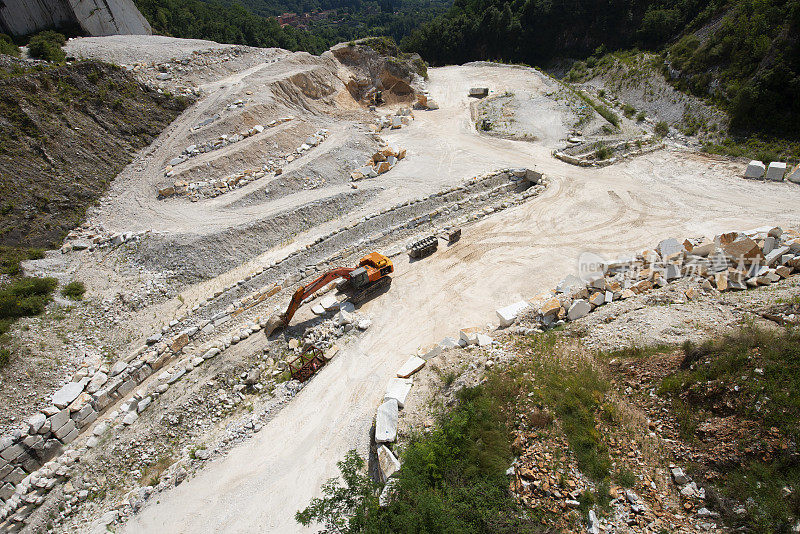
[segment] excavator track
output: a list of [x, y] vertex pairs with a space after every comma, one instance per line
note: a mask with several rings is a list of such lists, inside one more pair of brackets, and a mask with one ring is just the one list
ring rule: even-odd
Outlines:
[[411, 258], [420, 259], [432, 254], [438, 249], [438, 238], [435, 236], [428, 236], [412, 244], [409, 254]]
[[359, 290], [355, 290], [349, 295], [349, 299], [354, 305], [358, 305], [369, 300], [382, 293], [388, 290], [391, 284], [392, 279], [389, 277], [384, 277], [366, 287]]

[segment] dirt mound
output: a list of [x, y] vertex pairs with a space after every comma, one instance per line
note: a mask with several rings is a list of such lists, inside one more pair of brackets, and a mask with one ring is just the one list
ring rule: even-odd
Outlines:
[[147, 90], [121, 68], [93, 61], [58, 67], [15, 71], [0, 81], [0, 127], [4, 132], [4, 139], [0, 147], [0, 192], [3, 198], [0, 225], [0, 243], [7, 245], [56, 246], [68, 231], [79, 224], [87, 207], [103, 194], [110, 181], [132, 158], [134, 152], [149, 144], [187, 105], [187, 101]]

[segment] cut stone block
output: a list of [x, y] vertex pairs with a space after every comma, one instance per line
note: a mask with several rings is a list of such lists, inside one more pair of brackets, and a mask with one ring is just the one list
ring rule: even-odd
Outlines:
[[65, 385], [54, 393], [52, 399], [53, 404], [59, 408], [64, 408], [74, 401], [83, 391], [84, 385], [79, 382], [70, 382]]
[[462, 329], [459, 335], [462, 342], [466, 345], [472, 345], [477, 343], [477, 335], [480, 329], [477, 327], [472, 327], [470, 328]]
[[753, 160], [749, 162], [746, 169], [744, 177], [750, 179], [760, 179], [764, 177], [765, 171], [765, 165], [760, 161]]
[[421, 369], [425, 364], [425, 360], [417, 356], [411, 356], [403, 365], [397, 373], [397, 378], [408, 378], [415, 373]]
[[800, 165], [797, 165], [790, 173], [787, 177], [787, 180], [794, 183], [799, 184], [800, 184]]
[[589, 300], [590, 304], [594, 306], [600, 306], [605, 303], [605, 296], [604, 292], [597, 292], [593, 294], [592, 294]]
[[768, 167], [766, 173], [766, 179], [770, 181], [777, 181], [779, 182], [784, 180], [784, 176], [786, 172], [786, 163], [782, 162], [771, 162]]
[[438, 355], [442, 352], [443, 348], [441, 344], [437, 344], [422, 351], [420, 357], [426, 361]]
[[58, 430], [70, 420], [70, 413], [69, 409], [65, 408], [49, 418], [51, 425], [51, 431], [54, 432]]
[[375, 439], [377, 443], [384, 443], [396, 441], [397, 431], [397, 426], [399, 415], [399, 409], [397, 399], [389, 399], [379, 406], [376, 415], [376, 420]]
[[519, 301], [515, 303], [497, 310], [496, 311], [501, 327], [506, 327], [511, 325], [516, 320], [520, 313], [531, 306], [525, 301]]
[[320, 304], [326, 311], [331, 310], [338, 309], [339, 305], [338, 301], [335, 297], [331, 296], [326, 296], [321, 299]]
[[660, 254], [661, 258], [666, 258], [666, 257], [683, 251], [684, 247], [674, 238], [670, 238], [661, 241], [657, 246], [656, 251]]
[[402, 467], [399, 461], [394, 455], [385, 445], [381, 445], [378, 449], [377, 454], [382, 480], [386, 481]]
[[744, 235], [741, 235], [733, 241], [723, 245], [723, 249], [728, 258], [735, 262], [742, 260], [758, 260], [763, 259], [763, 255], [761, 249], [755, 241]]
[[541, 308], [540, 313], [545, 317], [553, 315], [556, 315], [561, 308], [561, 304], [558, 298], [553, 297], [544, 303]]
[[402, 378], [392, 378], [387, 386], [387, 390], [384, 396], [384, 400], [395, 399], [398, 403], [398, 407], [402, 409], [404, 407], [405, 401], [414, 381], [414, 380]]
[[557, 286], [556, 291], [567, 294], [571, 294], [575, 292], [586, 288], [586, 282], [574, 275], [570, 274], [563, 279]]
[[783, 246], [775, 249], [766, 255], [765, 260], [766, 265], [772, 267], [776, 265], [779, 265], [782, 257], [789, 252], [789, 247]]
[[459, 345], [458, 341], [450, 337], [446, 337], [441, 341], [439, 342], [439, 346], [440, 346], [444, 349], [458, 347]]
[[583, 299], [579, 299], [574, 301], [570, 307], [567, 315], [569, 320], [573, 321], [585, 316], [591, 311], [591, 307], [589, 303]]
[[61, 439], [66, 436], [76, 428], [74, 422], [70, 419], [69, 421], [58, 429], [54, 431], [55, 438]]

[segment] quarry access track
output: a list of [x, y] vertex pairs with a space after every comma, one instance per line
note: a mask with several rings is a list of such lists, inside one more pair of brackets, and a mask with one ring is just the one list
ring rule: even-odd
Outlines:
[[673, 146], [602, 169], [579, 169], [549, 157], [552, 147], [480, 136], [469, 120], [467, 88], [487, 84], [497, 91], [536, 86], [541, 76], [523, 68], [481, 65], [429, 69], [428, 89], [442, 109], [418, 114], [411, 126], [385, 134], [388, 141], [405, 146], [410, 156], [385, 176], [381, 197], [403, 195], [505, 166], [535, 168], [547, 176], [551, 185], [540, 195], [527, 202], [466, 225], [460, 242], [421, 261], [412, 262], [401, 255], [395, 258], [396, 275], [391, 291], [362, 307], [372, 318], [372, 328], [346, 347], [254, 437], [204, 468], [197, 476], [164, 493], [128, 522], [124, 532], [304, 532], [294, 521], [294, 512], [307, 504], [327, 479], [337, 474], [336, 463], [349, 448], [365, 451], [374, 411], [394, 370], [419, 348], [465, 328], [492, 322], [494, 309], [522, 298], [531, 298], [553, 286], [567, 273], [575, 272], [579, 253], [589, 251], [611, 258], [628, 254], [672, 235], [710, 235], [735, 228], [749, 228], [770, 224], [796, 225], [800, 219], [800, 190], [793, 185], [742, 181], [740, 164]]

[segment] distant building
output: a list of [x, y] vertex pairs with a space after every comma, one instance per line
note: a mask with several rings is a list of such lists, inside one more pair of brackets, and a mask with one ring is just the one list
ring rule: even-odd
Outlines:
[[289, 25], [302, 29], [306, 29], [309, 23], [315, 21], [324, 20], [331, 16], [336, 14], [336, 10], [329, 10], [321, 11], [315, 10], [315, 11], [303, 13], [298, 15], [297, 13], [285, 13], [275, 18], [281, 27]]
[[289, 13], [287, 12], [277, 17], [277, 21], [281, 27], [288, 25], [294, 25], [297, 23], [298, 17], [296, 13]]
[[131, 0], [0, 0], [0, 32], [15, 36], [22, 36], [38, 32], [43, 30], [78, 25], [87, 35], [96, 36], [127, 34], [152, 34], [150, 25]]

